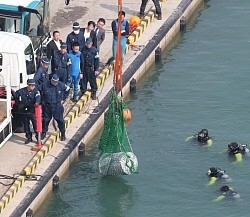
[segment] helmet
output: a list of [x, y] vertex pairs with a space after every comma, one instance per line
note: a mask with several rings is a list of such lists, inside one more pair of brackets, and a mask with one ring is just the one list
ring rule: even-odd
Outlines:
[[235, 142], [231, 142], [228, 146], [228, 148], [234, 150], [238, 148], [239, 148], [239, 144]]
[[227, 186], [222, 186], [220, 189], [221, 192], [225, 192], [229, 191], [229, 187]]

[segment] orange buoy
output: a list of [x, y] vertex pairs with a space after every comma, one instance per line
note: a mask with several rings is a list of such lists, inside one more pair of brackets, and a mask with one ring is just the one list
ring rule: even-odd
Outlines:
[[130, 25], [132, 26], [136, 26], [136, 27], [140, 25], [141, 19], [137, 16], [132, 16], [129, 21]]
[[123, 117], [126, 122], [129, 122], [131, 120], [132, 116], [130, 110], [128, 108], [124, 108], [126, 109], [123, 109]]

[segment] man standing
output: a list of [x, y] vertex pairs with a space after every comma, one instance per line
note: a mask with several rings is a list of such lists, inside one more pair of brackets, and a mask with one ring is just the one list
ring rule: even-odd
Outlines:
[[82, 53], [83, 57], [83, 62], [82, 67], [83, 77], [81, 80], [81, 92], [84, 93], [87, 91], [87, 83], [89, 82], [91, 87], [91, 91], [92, 93], [91, 98], [94, 100], [96, 100], [96, 92], [98, 88], [97, 86], [96, 79], [96, 75], [98, 74], [99, 64], [99, 56], [97, 48], [96, 48], [92, 46], [93, 44], [92, 38], [87, 38], [86, 41], [86, 45], [83, 49]]
[[52, 77], [51, 81], [46, 81], [46, 82], [42, 84], [41, 93], [42, 97], [43, 113], [43, 127], [42, 134], [41, 138], [44, 139], [48, 130], [48, 126], [52, 118], [53, 117], [57, 122], [61, 135], [61, 141], [65, 141], [66, 137], [65, 136], [65, 124], [63, 116], [64, 110], [64, 108], [62, 104], [64, 97], [64, 92], [68, 90], [70, 88], [63, 83], [59, 81], [59, 77], [55, 73]]
[[81, 51], [85, 44], [84, 36], [82, 31], [80, 31], [80, 24], [78, 22], [74, 22], [73, 25], [73, 31], [68, 35], [66, 40], [68, 53], [71, 49], [72, 51], [72, 46], [74, 42], [78, 42], [80, 46], [80, 49]]
[[26, 138], [25, 143], [26, 144], [30, 143], [32, 140], [32, 134], [30, 130], [30, 122], [31, 120], [33, 127], [35, 133], [36, 131], [36, 138], [37, 140], [36, 124], [36, 120], [34, 112], [35, 107], [39, 106], [41, 99], [40, 93], [35, 87], [35, 83], [34, 79], [28, 79], [27, 82], [27, 87], [22, 88], [15, 92], [13, 91], [12, 90], [12, 94], [15, 100], [15, 101], [19, 108], [19, 112], [23, 113], [22, 114], [21, 117], [24, 127], [25, 134]]
[[69, 53], [71, 60], [72, 63], [70, 73], [70, 83], [73, 84], [74, 88], [73, 101], [78, 101], [79, 82], [79, 79], [82, 79], [82, 74], [80, 74], [81, 69], [80, 68], [81, 64], [82, 66], [83, 61], [81, 53], [79, 50], [80, 48], [80, 46], [78, 42], [74, 42], [73, 45], [73, 49], [69, 51]]
[[59, 31], [54, 31], [53, 34], [53, 38], [47, 45], [47, 49], [46, 53], [48, 58], [50, 59], [48, 60], [52, 60], [51, 65], [52, 69], [51, 67], [52, 72], [54, 69], [53, 57], [56, 50], [59, 51], [60, 49], [61, 43], [62, 45], [62, 40], [60, 40], [60, 35]]
[[[125, 18], [125, 13], [126, 12], [122, 11], [122, 17], [121, 34], [121, 48], [122, 56], [124, 55], [126, 48], [126, 44], [127, 40], [126, 36], [130, 35], [129, 34], [129, 24], [127, 20]], [[113, 52], [113, 58], [116, 58], [116, 51], [117, 45], [118, 33], [117, 35], [118, 27], [118, 19], [116, 19], [112, 21], [111, 25], [113, 33], [113, 44], [112, 48]]]
[[93, 21], [89, 21], [86, 28], [82, 28], [80, 29], [82, 32], [84, 36], [84, 40], [86, 43], [86, 39], [90, 37], [91, 39], [92, 37], [93, 46], [96, 47], [97, 47], [97, 37], [95, 31], [94, 32], [95, 26], [95, 22]]
[[53, 60], [54, 64], [54, 71], [52, 71], [53, 74], [57, 74], [59, 78], [60, 81], [66, 84], [69, 80], [69, 75], [71, 64], [71, 62], [69, 54], [67, 52], [67, 45], [66, 43], [62, 43], [60, 47], [61, 49], [62, 50], [57, 50], [55, 51]]
[[[152, 0], [154, 4], [156, 9], [156, 13], [158, 16], [158, 20], [162, 20], [162, 13], [160, 5], [159, 0]], [[139, 16], [141, 19], [144, 15], [145, 10], [148, 0], [142, 0], [141, 6], [140, 7], [140, 11]]]
[[46, 57], [42, 59], [41, 63], [41, 67], [38, 68], [34, 76], [35, 84], [36, 82], [36, 88], [37, 86], [38, 90], [41, 85], [43, 83], [48, 80], [49, 80], [48, 71], [49, 66], [50, 62], [48, 58]]
[[103, 42], [105, 38], [105, 29], [103, 28], [105, 24], [105, 22], [106, 22], [104, 18], [99, 18], [98, 23], [97, 21], [97, 25], [94, 31], [95, 31], [97, 40], [97, 48], [100, 53], [100, 46]]

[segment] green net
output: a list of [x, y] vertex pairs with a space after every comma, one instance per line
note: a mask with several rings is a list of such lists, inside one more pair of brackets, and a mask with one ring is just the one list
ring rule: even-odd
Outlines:
[[123, 115], [123, 110], [126, 106], [122, 99], [119, 99], [113, 90], [109, 105], [109, 109], [107, 111], [105, 115], [104, 124], [104, 128], [100, 139], [99, 148], [101, 152], [101, 156], [99, 160], [99, 170], [102, 175], [128, 175], [132, 173], [137, 173], [138, 164], [137, 159], [133, 152], [127, 133], [126, 128], [125, 121]]

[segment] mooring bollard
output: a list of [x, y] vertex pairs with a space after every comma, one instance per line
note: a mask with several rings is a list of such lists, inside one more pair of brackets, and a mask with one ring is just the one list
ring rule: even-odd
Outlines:
[[26, 213], [26, 217], [33, 217], [33, 213], [32, 209], [29, 208]]
[[186, 31], [186, 19], [183, 15], [182, 18], [180, 20], [180, 31], [182, 32]]
[[78, 147], [78, 155], [80, 156], [84, 155], [85, 151], [85, 144], [81, 142], [81, 143]]
[[161, 49], [162, 48], [158, 47], [157, 48], [155, 51], [155, 62], [160, 62], [161, 60]]
[[59, 189], [59, 177], [56, 175], [55, 175], [52, 181], [52, 190], [54, 191]]
[[134, 77], [130, 82], [130, 92], [135, 92], [136, 90], [136, 80]]

